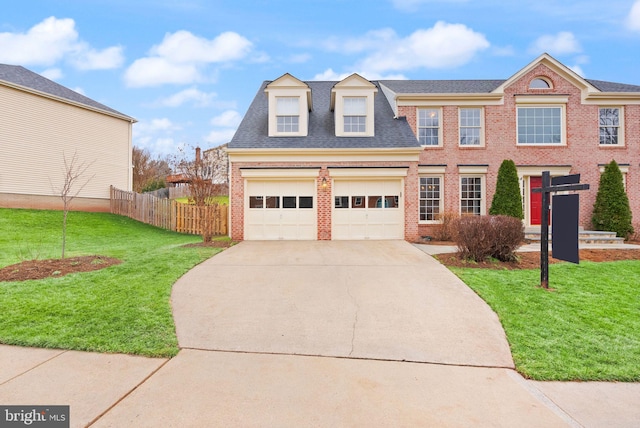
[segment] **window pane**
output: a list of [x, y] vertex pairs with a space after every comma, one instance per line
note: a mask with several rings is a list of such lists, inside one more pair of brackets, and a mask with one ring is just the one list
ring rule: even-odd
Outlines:
[[439, 145], [439, 109], [418, 109], [418, 139], [421, 145], [435, 146]]
[[461, 193], [460, 208], [461, 214], [481, 215], [482, 192], [482, 179], [479, 177], [461, 177]]
[[280, 197], [278, 196], [268, 196], [266, 197], [265, 198], [265, 207], [268, 208], [280, 208]]
[[249, 199], [249, 207], [252, 208], [263, 208], [263, 197], [261, 196], [250, 196]]
[[440, 213], [440, 177], [420, 177], [420, 202], [419, 213], [421, 221], [432, 221], [437, 220]]
[[299, 116], [277, 116], [277, 132], [298, 132], [299, 128]]
[[561, 107], [518, 107], [518, 144], [559, 144], [562, 142], [561, 135]]
[[344, 116], [344, 132], [365, 132], [365, 128], [366, 118], [365, 116]]
[[299, 115], [299, 97], [276, 97], [276, 115], [282, 115], [295, 116]]
[[335, 208], [349, 208], [349, 197], [347, 196], [337, 196], [336, 195], [334, 204]]
[[311, 196], [300, 196], [299, 199], [299, 208], [304, 209], [312, 209], [313, 207], [313, 197]]
[[618, 136], [620, 124], [619, 113], [619, 108], [601, 108], [599, 111], [599, 116], [600, 128], [599, 132], [600, 136], [600, 145], [617, 145], [619, 142]]
[[396, 208], [398, 207], [399, 197], [397, 196], [386, 196], [384, 197], [385, 203], [384, 207], [387, 208]]
[[365, 197], [363, 196], [353, 196], [351, 199], [351, 208], [365, 208]]
[[346, 116], [366, 116], [366, 97], [344, 97], [344, 107], [343, 114]]
[[383, 208], [383, 200], [382, 196], [369, 196], [368, 199], [368, 208], [372, 209], [373, 208]]
[[294, 196], [283, 196], [282, 200], [283, 206], [283, 208], [296, 208], [296, 199], [298, 199]]

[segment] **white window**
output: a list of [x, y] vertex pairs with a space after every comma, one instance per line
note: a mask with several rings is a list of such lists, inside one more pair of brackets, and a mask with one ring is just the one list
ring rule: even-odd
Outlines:
[[622, 113], [620, 108], [615, 107], [599, 108], [599, 144], [605, 146], [612, 146], [623, 145], [622, 130], [621, 124], [622, 122]]
[[366, 97], [344, 97], [343, 118], [344, 116], [344, 133], [362, 133], [366, 132]]
[[440, 220], [440, 215], [442, 212], [442, 176], [424, 176], [426, 177], [420, 177], [419, 212], [419, 220], [422, 222], [434, 222]]
[[436, 108], [430, 108], [428, 109], [418, 109], [418, 122], [417, 126], [418, 130], [418, 139], [421, 145], [426, 146], [440, 146], [440, 109]]
[[482, 108], [459, 108], [459, 142], [460, 146], [482, 146]]
[[277, 133], [297, 133], [299, 130], [299, 97], [276, 97]]
[[539, 77], [534, 79], [530, 82], [529, 88], [532, 89], [551, 89], [551, 85], [549, 81], [543, 78]]
[[534, 107], [517, 107], [517, 132], [518, 138], [517, 143], [520, 145], [562, 145], [564, 140], [563, 137], [563, 108], [558, 106], [539, 106]]
[[462, 176], [460, 183], [460, 211], [461, 215], [480, 215], [484, 214], [484, 196], [483, 176]]

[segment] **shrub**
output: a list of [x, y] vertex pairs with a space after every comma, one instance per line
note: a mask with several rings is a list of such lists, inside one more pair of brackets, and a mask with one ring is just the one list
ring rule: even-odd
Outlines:
[[524, 238], [524, 227], [520, 219], [508, 216], [498, 215], [500, 216], [464, 216], [456, 220], [456, 230], [455, 239], [460, 257], [480, 262], [492, 257], [502, 261], [516, 261], [515, 251], [521, 244]]
[[454, 240], [456, 230], [455, 225], [456, 221], [459, 217], [458, 213], [446, 212], [438, 215], [437, 219], [441, 222], [433, 227], [433, 238], [438, 241], [449, 241]]
[[497, 180], [496, 189], [489, 212], [492, 215], [504, 215], [514, 217], [523, 220], [524, 216], [522, 205], [522, 199], [517, 170], [515, 163], [511, 160], [504, 160], [499, 169]]
[[623, 181], [622, 174], [615, 160], [612, 160], [606, 167], [600, 178], [598, 190], [592, 216], [592, 225], [595, 230], [608, 231], [616, 232], [617, 235], [626, 239], [634, 233], [634, 229], [632, 225], [632, 214], [630, 209], [628, 197], [625, 191]]

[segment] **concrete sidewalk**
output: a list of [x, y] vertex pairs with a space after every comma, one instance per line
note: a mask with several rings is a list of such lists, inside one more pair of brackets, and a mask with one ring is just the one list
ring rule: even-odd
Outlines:
[[308, 426], [441, 426], [547, 427], [564, 426], [605, 427], [631, 427], [640, 424], [640, 384], [612, 383], [531, 382], [524, 379], [512, 369], [511, 357], [495, 314], [440, 263], [406, 242], [316, 243], [262, 243], [244, 242], [199, 265], [175, 285], [172, 298], [181, 352], [171, 360], [128, 356], [26, 348], [0, 345], [0, 404], [71, 405], [71, 427], [93, 426], [97, 427]]

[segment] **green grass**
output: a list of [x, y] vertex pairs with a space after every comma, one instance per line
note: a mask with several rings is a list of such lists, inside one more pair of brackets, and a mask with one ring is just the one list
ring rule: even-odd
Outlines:
[[579, 266], [566, 263], [550, 266], [550, 287], [556, 291], [548, 291], [540, 288], [540, 270], [523, 270], [517, 271], [459, 268], [452, 269], [459, 277], [482, 297], [497, 313], [506, 332], [517, 370], [528, 378], [540, 380], [625, 381], [640, 382], [640, 261], [622, 261], [602, 263], [583, 262]]
[[[122, 353], [167, 357], [175, 355], [178, 350], [170, 303], [171, 288], [175, 281], [192, 267], [220, 251], [210, 247], [183, 248], [184, 244], [202, 241], [200, 237], [175, 233], [150, 226], [119, 216], [103, 213], [69, 212], [66, 257], [95, 254], [119, 258], [124, 263], [97, 271], [73, 274], [62, 277], [18, 282], [0, 282], [0, 343], [28, 346]], [[0, 267], [31, 259], [59, 258], [61, 250], [62, 211], [53, 211], [0, 209]]]
[[[221, 195], [219, 196], [214, 196], [207, 199], [209, 203], [214, 203], [222, 205], [229, 205], [229, 196], [227, 195]], [[188, 204], [188, 197], [184, 197], [182, 198], [177, 198], [175, 199], [176, 201], [181, 203]]]

